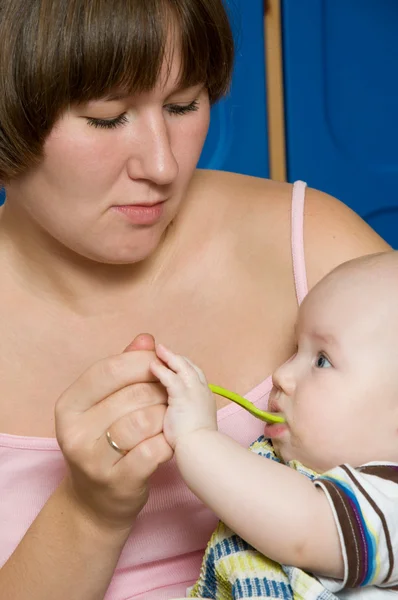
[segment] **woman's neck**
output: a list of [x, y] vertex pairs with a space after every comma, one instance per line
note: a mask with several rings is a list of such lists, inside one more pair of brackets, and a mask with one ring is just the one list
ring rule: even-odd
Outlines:
[[[6, 203], [0, 210], [0, 265], [2, 280], [7, 279], [20, 288], [49, 303], [61, 306], [81, 315], [89, 315], [102, 314], [124, 308], [119, 305], [124, 297], [130, 309], [132, 298], [141, 295], [144, 288], [149, 284], [153, 285], [166, 272], [174, 247], [173, 234], [167, 230], [156, 252], [146, 259], [138, 263], [125, 265], [103, 264], [83, 257], [72, 251], [53, 238], [25, 215], [20, 214]], [[117, 299], [119, 306], [114, 306]]]

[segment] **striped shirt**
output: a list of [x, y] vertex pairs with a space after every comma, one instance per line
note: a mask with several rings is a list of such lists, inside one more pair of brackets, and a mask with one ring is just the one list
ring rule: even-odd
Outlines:
[[[215, 600], [229, 600], [263, 598], [290, 600], [304, 599], [309, 600], [385, 600], [389, 597], [398, 599], [398, 561], [393, 556], [398, 554], [398, 464], [373, 462], [355, 469], [345, 464], [320, 475], [293, 459], [288, 465], [310, 479], [325, 492], [330, 504], [338, 531], [344, 563], [344, 578], [340, 580], [316, 576], [295, 567], [275, 563], [254, 549], [220, 521], [206, 549], [199, 580], [189, 594], [191, 598], [205, 597]], [[251, 451], [265, 458], [280, 462], [269, 440], [262, 436], [249, 447]]]
[[[340, 581], [327, 578], [318, 578], [325, 587], [342, 598], [359, 597], [353, 588], [366, 588], [373, 587], [373, 591], [369, 590], [371, 598], [385, 597], [385, 591], [389, 588], [398, 599], [398, 562], [397, 558], [398, 550], [398, 464], [390, 463], [371, 462], [355, 469], [348, 465], [342, 465], [314, 479], [314, 484], [324, 491], [329, 501], [338, 531], [344, 562], [344, 579]], [[346, 594], [340, 592], [347, 588]], [[376, 590], [373, 586], [381, 589]]]

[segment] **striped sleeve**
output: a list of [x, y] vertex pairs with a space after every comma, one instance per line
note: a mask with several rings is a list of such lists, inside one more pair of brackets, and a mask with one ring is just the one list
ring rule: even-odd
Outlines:
[[398, 463], [379, 463], [371, 462], [357, 469], [343, 465], [315, 478], [313, 483], [324, 491], [329, 501], [338, 531], [344, 563], [344, 579], [340, 581], [327, 578], [318, 578], [325, 587], [334, 593], [346, 588], [355, 588], [363, 586], [377, 586], [390, 589], [398, 589], [398, 560], [393, 559], [398, 547]]

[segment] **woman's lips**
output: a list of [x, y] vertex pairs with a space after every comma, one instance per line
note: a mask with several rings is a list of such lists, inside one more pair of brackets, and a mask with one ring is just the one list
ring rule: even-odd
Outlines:
[[120, 213], [132, 223], [136, 225], [144, 225], [149, 226], [154, 224], [160, 220], [164, 212], [164, 201], [149, 205], [141, 204], [115, 206], [111, 208]]

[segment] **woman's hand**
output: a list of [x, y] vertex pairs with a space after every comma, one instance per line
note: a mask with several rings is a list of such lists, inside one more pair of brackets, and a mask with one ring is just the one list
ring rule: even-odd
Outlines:
[[[172, 458], [172, 451], [163, 434], [163, 424], [166, 408], [167, 396], [165, 391], [152, 374], [149, 367], [154, 358], [154, 339], [150, 336], [143, 335], [137, 337], [123, 354], [99, 361], [90, 368], [62, 394], [55, 407], [56, 434], [60, 447], [69, 466], [70, 474], [65, 483], [72, 497], [89, 516], [102, 525], [130, 529], [136, 517], [148, 499], [148, 479], [160, 465]], [[115, 443], [120, 452], [113, 447], [110, 442]]]
[[153, 361], [150, 366], [152, 372], [166, 388], [168, 393], [168, 407], [164, 422], [164, 434], [170, 446], [174, 449], [179, 438], [185, 435], [201, 429], [217, 430], [217, 416], [215, 399], [209, 388], [203, 372], [186, 358], [176, 355], [161, 345], [157, 345], [156, 350], [157, 356], [163, 362]]

